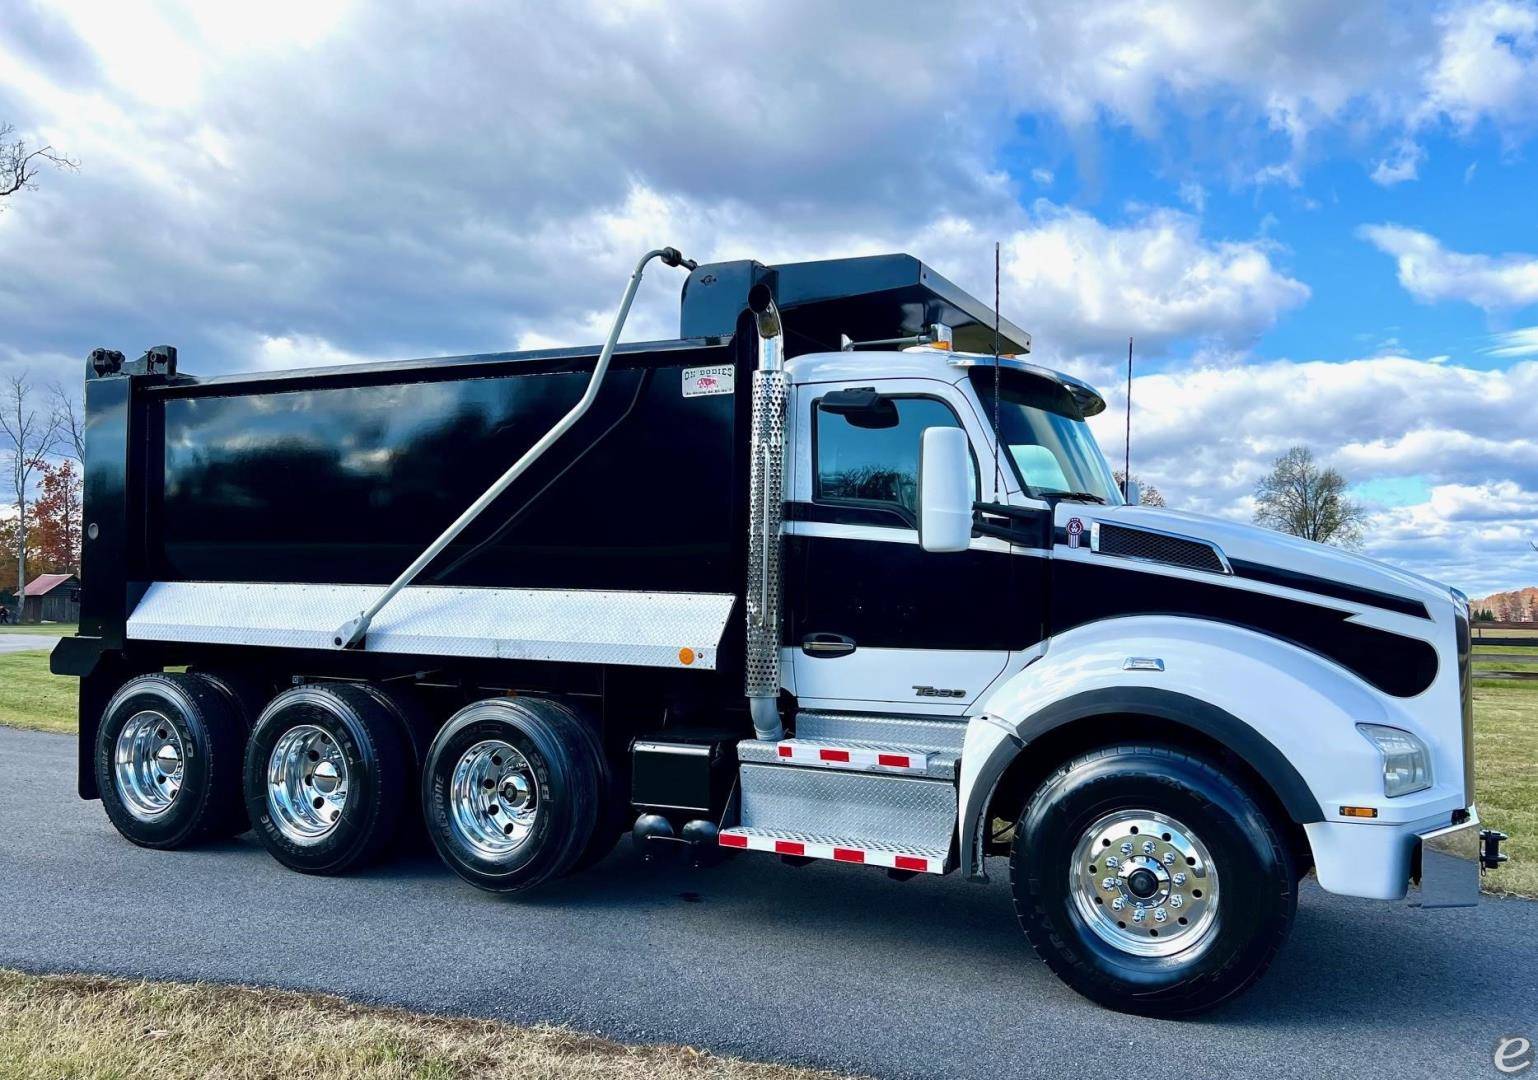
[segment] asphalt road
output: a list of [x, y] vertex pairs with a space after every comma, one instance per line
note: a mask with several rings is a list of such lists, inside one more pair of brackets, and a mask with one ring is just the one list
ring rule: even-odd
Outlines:
[[60, 639], [54, 635], [12, 634], [0, 634], [0, 654], [35, 651], [51, 651]]
[[1333, 897], [1308, 884], [1293, 937], [1264, 981], [1238, 1002], [1194, 1022], [1157, 1022], [1106, 1012], [1076, 997], [1041, 965], [1013, 923], [1007, 887], [921, 877], [899, 884], [870, 869], [823, 864], [797, 869], [752, 854], [708, 871], [646, 868], [624, 848], [597, 868], [521, 900], [479, 894], [425, 856], [407, 856], [349, 880], [305, 877], [281, 869], [248, 837], [205, 849], [163, 854], [134, 848], [115, 834], [97, 804], [80, 802], [73, 793], [73, 739], [0, 728], [0, 967], [278, 985], [433, 1011], [559, 1023], [629, 1041], [686, 1043], [750, 1058], [810, 1064], [886, 1077], [1175, 1077], [1494, 1077], [1491, 1052], [1500, 1036], [1522, 1033], [1538, 1042], [1538, 902], [1492, 900], [1473, 910], [1437, 912]]

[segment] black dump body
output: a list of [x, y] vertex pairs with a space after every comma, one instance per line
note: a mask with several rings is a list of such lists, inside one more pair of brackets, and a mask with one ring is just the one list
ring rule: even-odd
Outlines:
[[[580, 397], [599, 350], [580, 348], [476, 355], [201, 379], [171, 372], [89, 377], [85, 515], [94, 532], [84, 551], [83, 635], [121, 648], [123, 624], [139, 590], [151, 581], [209, 581], [387, 583]], [[785, 315], [788, 355], [838, 348], [840, 333], [859, 340], [917, 333], [937, 320], [955, 328], [958, 348], [989, 349], [993, 339], [992, 312], [908, 255], [769, 266], [748, 262], [713, 264], [694, 270], [682, 291], [682, 340], [621, 346], [598, 400], [588, 414], [424, 573], [419, 584], [709, 592], [740, 592], [750, 377], [757, 347], [743, 315], [750, 286], [767, 279]], [[685, 368], [730, 364], [738, 370], [735, 394], [685, 398], [681, 392]], [[1029, 348], [1028, 336], [1004, 322], [1002, 348], [1013, 353]]]
[[[387, 584], [581, 397], [599, 350], [595, 347], [464, 356], [209, 378], [177, 373], [175, 360], [89, 367], [81, 636], [64, 641], [52, 660], [56, 671], [88, 677], [81, 696], [82, 734], [122, 673], [174, 664], [218, 665], [221, 647], [173, 648], [125, 639], [127, 618], [151, 582], [255, 582]], [[421, 575], [416, 584], [740, 594], [744, 574], [751, 373], [758, 349], [745, 299], [754, 283], [768, 282], [784, 312], [787, 355], [838, 349], [841, 333], [858, 340], [914, 335], [935, 321], [953, 326], [958, 348], [992, 348], [993, 312], [907, 255], [772, 266], [743, 261], [699, 267], [684, 285], [680, 340], [621, 346], [594, 408]], [[736, 369], [735, 393], [684, 397], [684, 370], [724, 364]], [[716, 679], [740, 687], [741, 613], [728, 626]], [[295, 659], [294, 667], [343, 675], [366, 658], [337, 656]], [[1001, 345], [1008, 353], [1028, 350], [1029, 337], [1004, 322]]]

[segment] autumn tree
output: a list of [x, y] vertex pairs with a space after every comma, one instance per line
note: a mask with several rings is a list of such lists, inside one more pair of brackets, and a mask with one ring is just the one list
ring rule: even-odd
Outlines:
[[79, 573], [82, 537], [82, 499], [83, 485], [79, 469], [73, 460], [68, 458], [42, 468], [37, 497], [33, 504], [30, 546], [37, 563], [37, 572]]
[[1348, 547], [1360, 544], [1364, 514], [1362, 508], [1346, 496], [1347, 481], [1335, 468], [1320, 468], [1308, 447], [1294, 446], [1275, 461], [1271, 472], [1258, 483], [1255, 493], [1256, 504], [1255, 519], [1258, 523], [1305, 539]]

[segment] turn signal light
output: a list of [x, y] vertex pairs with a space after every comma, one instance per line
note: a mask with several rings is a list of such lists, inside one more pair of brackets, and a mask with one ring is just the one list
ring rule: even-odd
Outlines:
[[1340, 814], [1345, 817], [1362, 818], [1374, 818], [1378, 817], [1378, 810], [1372, 807], [1354, 806], [1340, 806]]

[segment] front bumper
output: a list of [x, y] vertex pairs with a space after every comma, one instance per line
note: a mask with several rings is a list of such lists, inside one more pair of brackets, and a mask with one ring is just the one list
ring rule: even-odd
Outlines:
[[1330, 822], [1306, 825], [1319, 882], [1328, 891], [1344, 895], [1389, 900], [1405, 898], [1412, 880], [1421, 886], [1414, 901], [1427, 908], [1474, 906], [1478, 901], [1481, 872], [1506, 860], [1498, 851], [1503, 835], [1481, 829], [1477, 811], [1470, 806], [1462, 820], [1449, 823], [1447, 819], [1400, 825]]
[[1483, 867], [1481, 833], [1477, 812], [1471, 810], [1466, 821], [1419, 834], [1412, 864], [1412, 876], [1419, 881], [1421, 906], [1427, 908], [1466, 907], [1477, 905], [1481, 872]]

